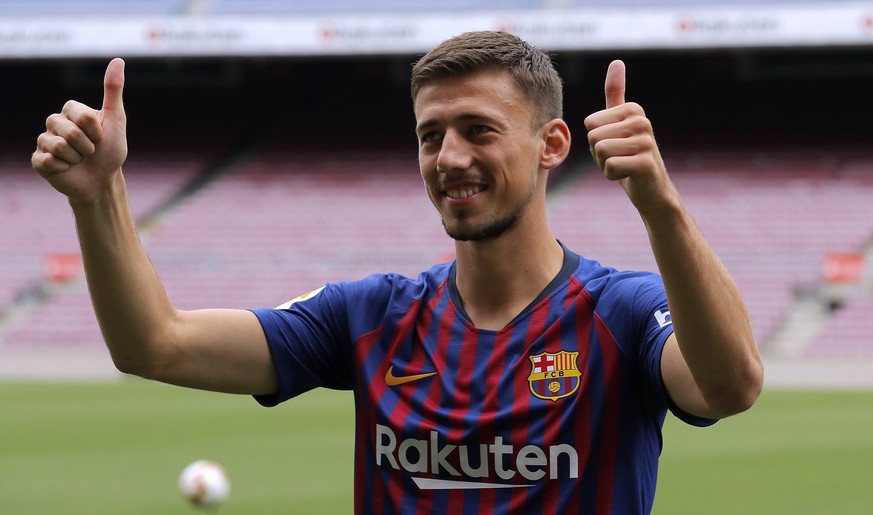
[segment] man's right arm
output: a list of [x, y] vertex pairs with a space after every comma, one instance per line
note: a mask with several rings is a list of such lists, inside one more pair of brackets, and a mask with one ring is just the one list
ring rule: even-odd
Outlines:
[[115, 364], [121, 371], [169, 383], [196, 388], [246, 394], [268, 394], [276, 391], [277, 381], [272, 359], [261, 325], [253, 313], [241, 310], [178, 310], [172, 304], [137, 235], [127, 200], [121, 166], [127, 154], [125, 115], [122, 102], [124, 63], [116, 58], [107, 67], [102, 110], [97, 111], [77, 102], [67, 102], [62, 112], [49, 117], [32, 158], [33, 168], [59, 191], [68, 196], [75, 218], [89, 290], [100, 327]]

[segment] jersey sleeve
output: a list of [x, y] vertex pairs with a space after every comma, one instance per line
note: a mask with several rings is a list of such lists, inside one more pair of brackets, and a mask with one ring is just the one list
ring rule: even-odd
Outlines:
[[659, 275], [648, 272], [617, 272], [609, 276], [603, 285], [598, 310], [606, 323], [615, 336], [622, 353], [634, 364], [640, 395], [644, 403], [658, 410], [669, 410], [679, 419], [691, 425], [700, 426], [712, 425], [716, 420], [698, 417], [684, 411], [673, 402], [668, 393], [662, 377], [661, 360], [666, 341], [673, 332], [673, 326], [663, 282]]
[[633, 295], [630, 317], [635, 326], [639, 328], [639, 345], [637, 352], [642, 374], [648, 386], [647, 390], [653, 392], [658, 402], [666, 406], [677, 418], [689, 424], [702, 427], [714, 424], [716, 420], [696, 416], [686, 412], [677, 406], [670, 397], [662, 376], [661, 360], [666, 341], [673, 332], [673, 325], [662, 280], [656, 274], [646, 274], [639, 278]]
[[263, 406], [273, 406], [317, 387], [345, 390], [352, 389], [354, 379], [352, 346], [347, 313], [350, 300], [342, 284], [329, 284], [275, 309], [251, 309], [262, 325], [273, 359], [279, 382], [278, 391], [274, 394], [254, 397]]

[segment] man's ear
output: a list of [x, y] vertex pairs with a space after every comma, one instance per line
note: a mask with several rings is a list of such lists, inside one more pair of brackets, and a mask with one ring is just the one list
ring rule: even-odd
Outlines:
[[562, 163], [568, 157], [571, 144], [571, 136], [569, 128], [564, 120], [557, 118], [546, 123], [543, 127], [542, 132], [544, 144], [543, 151], [541, 157], [541, 167], [548, 170], [555, 168]]

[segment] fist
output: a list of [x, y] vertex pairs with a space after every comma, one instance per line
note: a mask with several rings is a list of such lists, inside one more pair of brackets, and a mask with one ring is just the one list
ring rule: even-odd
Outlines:
[[68, 101], [59, 113], [51, 114], [46, 121], [46, 131], [38, 136], [36, 150], [32, 156], [32, 167], [57, 190], [76, 201], [92, 201], [109, 184], [111, 177], [119, 171], [127, 155], [126, 120], [122, 98], [124, 82], [124, 61], [117, 58], [109, 62], [104, 79], [104, 96], [102, 106], [99, 111], [75, 101]]
[[606, 108], [589, 116], [585, 121], [591, 153], [607, 179], [619, 182], [635, 206], [641, 211], [660, 201], [664, 200], [675, 192], [667, 176], [666, 170], [654, 137], [652, 125], [639, 104], [625, 102], [626, 70], [623, 61], [613, 61], [608, 68], [604, 88], [605, 92]]

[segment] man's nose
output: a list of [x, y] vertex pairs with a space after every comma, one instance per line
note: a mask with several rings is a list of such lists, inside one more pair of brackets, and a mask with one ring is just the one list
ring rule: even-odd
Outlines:
[[437, 170], [444, 173], [454, 170], [467, 170], [471, 165], [471, 155], [468, 142], [457, 131], [449, 130], [444, 134], [437, 160]]

